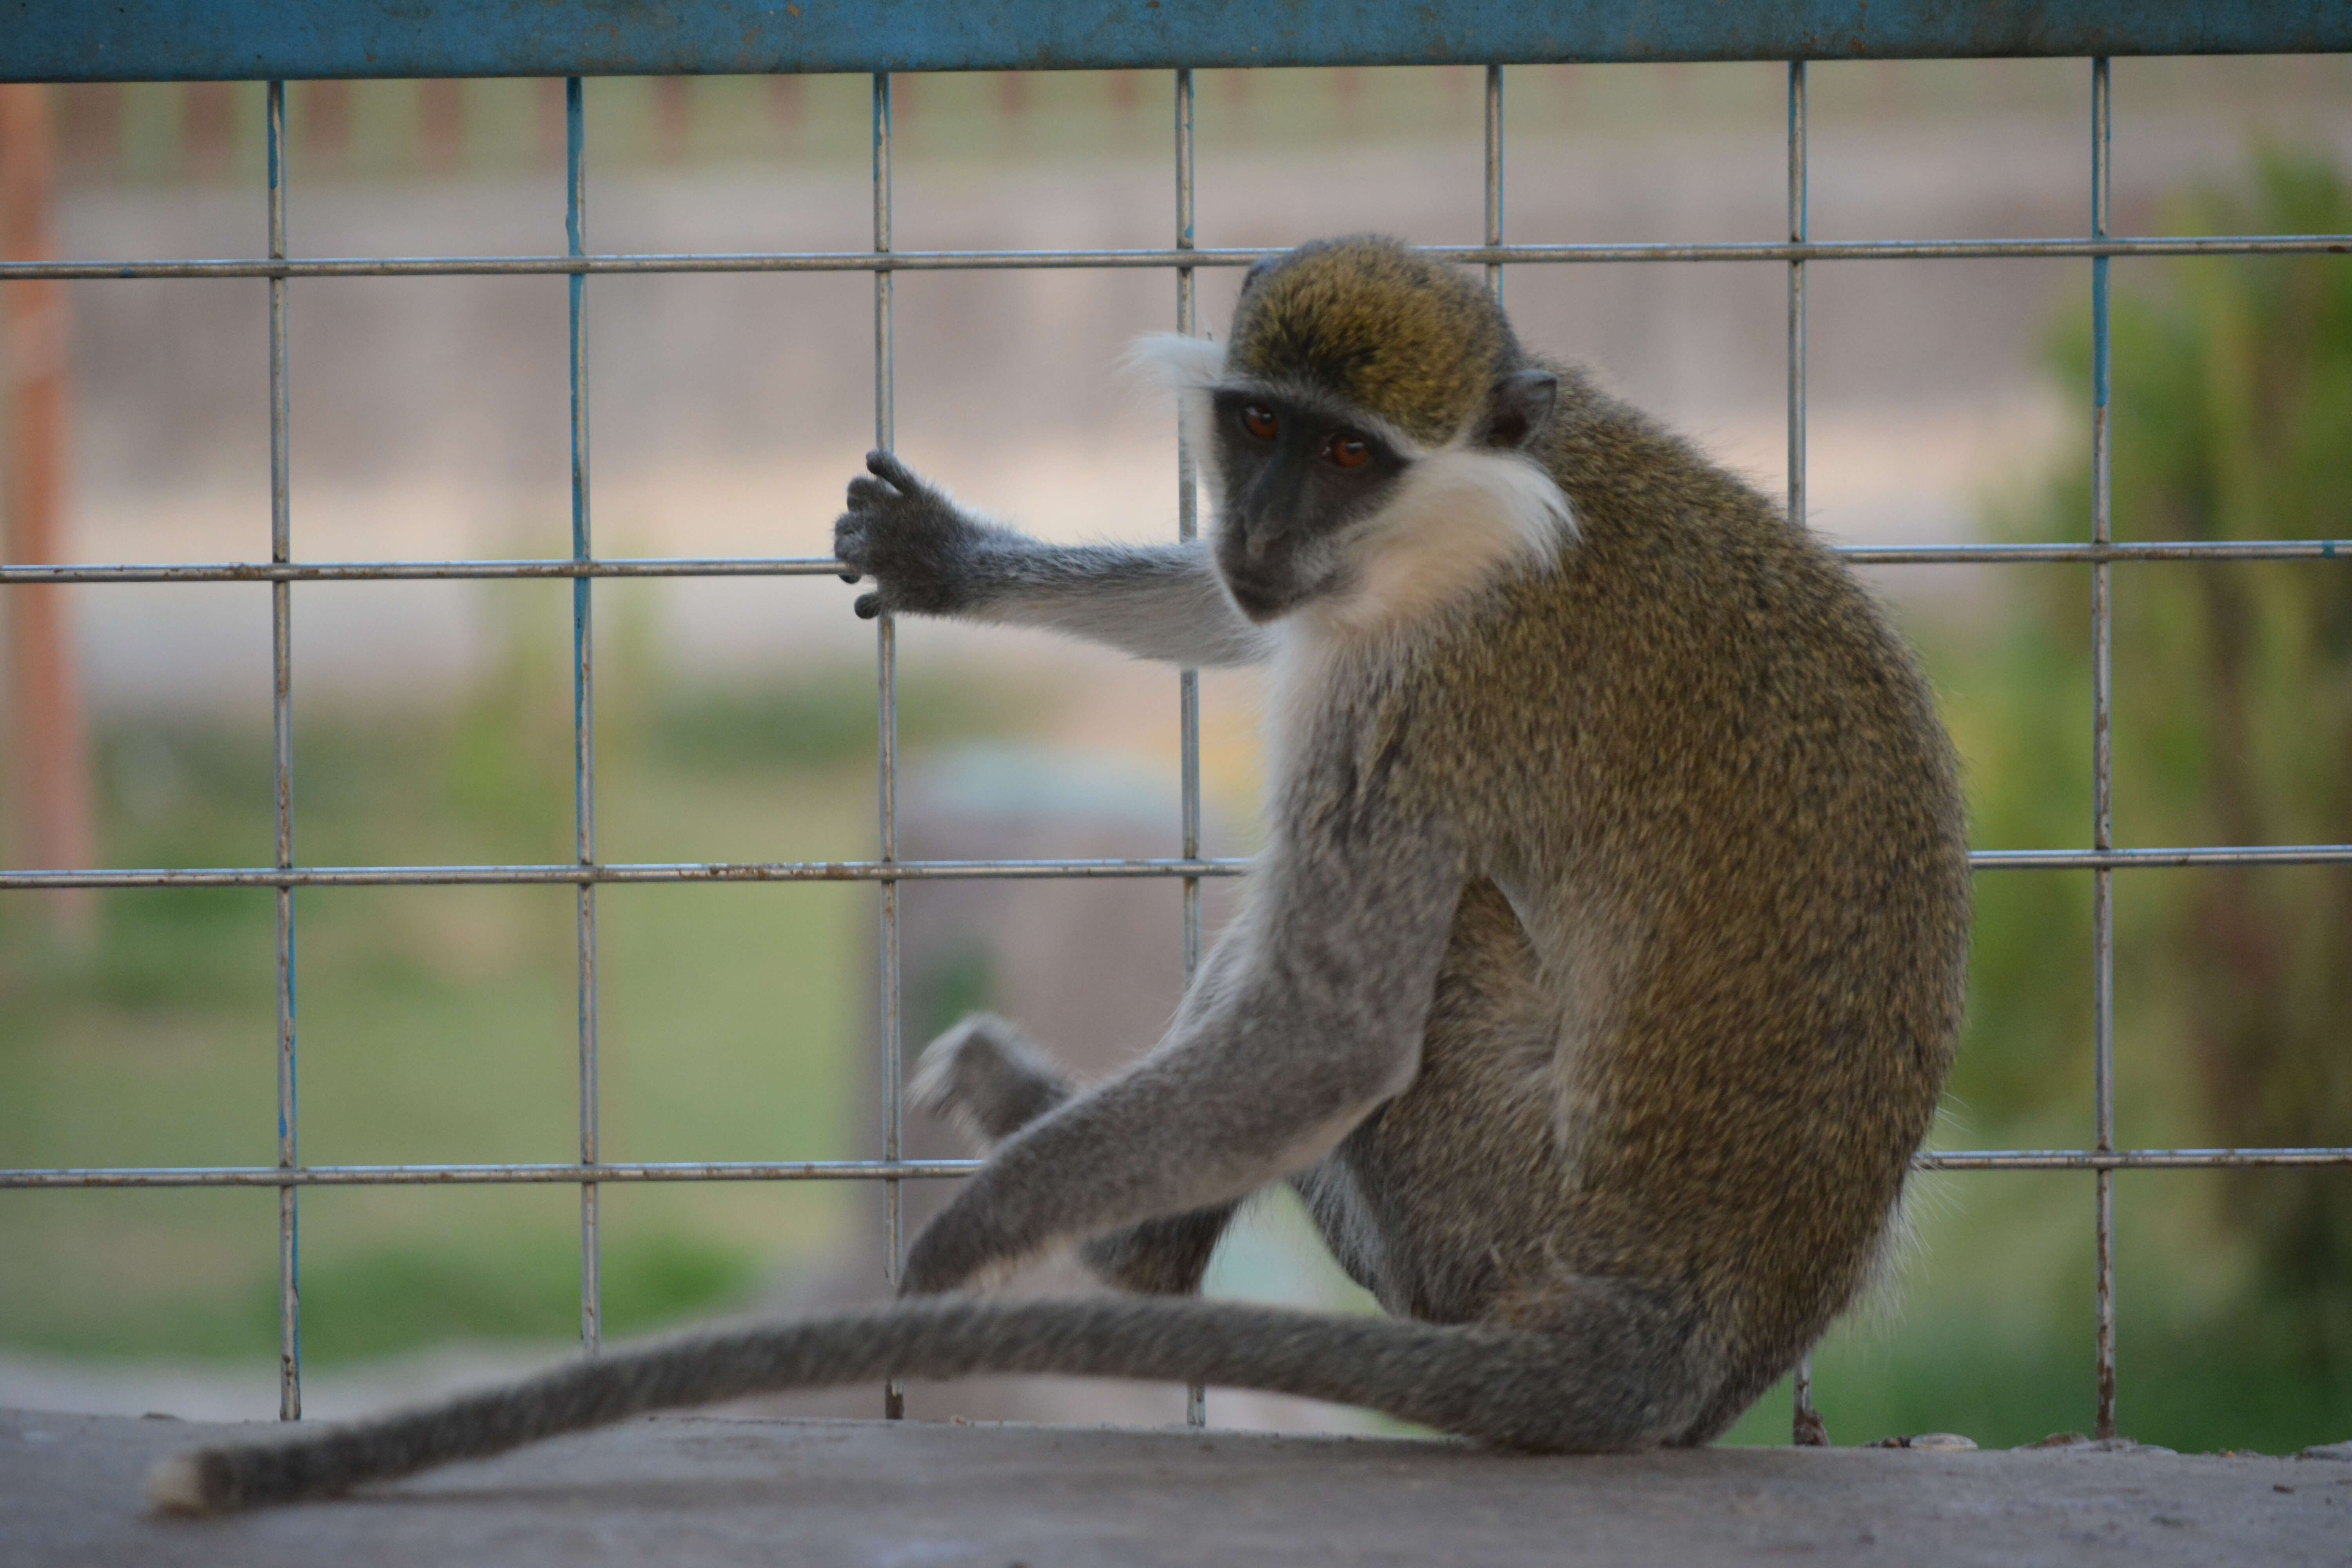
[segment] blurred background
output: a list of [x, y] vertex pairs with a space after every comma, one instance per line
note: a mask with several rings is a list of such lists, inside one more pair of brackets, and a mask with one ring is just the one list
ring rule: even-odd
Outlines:
[[[1833, 263], [1810, 268], [1812, 524], [1854, 543], [2087, 537], [2088, 267], [2077, 261]], [[552, 556], [568, 552], [565, 288], [558, 278], [299, 280], [289, 287], [296, 559]], [[295, 587], [297, 856], [305, 865], [559, 861], [572, 853], [567, 589], [557, 582]], [[599, 850], [605, 860], [854, 858], [876, 853], [872, 635], [831, 579], [599, 584]], [[274, 1163], [274, 915], [267, 889], [0, 896], [0, 1166]], [[572, 894], [562, 887], [310, 889], [299, 895], [302, 1156], [312, 1163], [575, 1158]], [[842, 1158], [879, 1152], [872, 887], [613, 887], [601, 893], [604, 1155], [615, 1161]], [[871, 433], [871, 282], [866, 276], [604, 277], [588, 284], [600, 554], [817, 553]], [[273, 855], [268, 591], [254, 584], [0, 591], [14, 649], [5, 805], [11, 866], [260, 866]], [[82, 282], [12, 308], [11, 558], [138, 563], [268, 558], [267, 286], [222, 280]], [[2124, 539], [2352, 536], [2352, 262], [2240, 259], [2116, 262], [2116, 531]], [[2352, 579], [2340, 563], [2118, 569], [2116, 835], [2126, 846], [2352, 841]], [[2352, 1143], [2352, 868], [2125, 872], [2117, 877], [2119, 1140], [2150, 1147]], [[902, 274], [897, 286], [898, 448], [966, 500], [1055, 538], [1173, 536], [1172, 417], [1118, 368], [1127, 341], [1175, 321], [1166, 273]], [[2119, 1175], [2121, 1427], [2144, 1442], [2273, 1451], [2352, 1436], [2352, 1170]], [[0, 1404], [259, 1418], [275, 1413], [276, 1200], [265, 1191], [0, 1192]], [[2086, 1173], [1925, 1178], [1902, 1268], [1816, 1357], [1818, 1401], [1837, 1441], [1937, 1429], [2007, 1445], [2093, 1424], [2093, 1209]], [[1174, 855], [1176, 678], [1042, 637], [910, 624], [902, 630], [903, 855]], [[562, 1355], [577, 1334], [577, 1198], [553, 1188], [310, 1189], [301, 1197], [307, 1409], [326, 1415]], [[1517, 241], [1770, 240], [1786, 233], [1782, 67], [1516, 67], [1507, 73], [1507, 236]], [[2080, 235], [2089, 216], [2088, 68], [2063, 61], [1814, 65], [1811, 233], [1822, 239]], [[586, 88], [590, 249], [864, 249], [870, 241], [866, 79], [593, 79]], [[1476, 70], [1201, 72], [1197, 242], [1271, 247], [1357, 228], [1460, 244], [1481, 234], [1481, 78]], [[898, 78], [896, 242], [900, 248], [1159, 247], [1172, 234], [1171, 83], [1163, 73]], [[293, 255], [551, 253], [564, 244], [561, 82], [298, 82], [288, 89]], [[1962, 748], [1979, 847], [2083, 847], [2090, 826], [2087, 567], [1882, 569], [1872, 579], [1927, 655]], [[1152, 1041], [1181, 984], [1178, 889], [1139, 884], [907, 887], [908, 1052], [973, 1005], [1011, 1012], [1076, 1068], [1100, 1073]], [[2352, 60], [2116, 61], [2116, 232], [2352, 232]], [[1648, 264], [1513, 268], [1507, 300], [1530, 344], [1580, 361], [1776, 496], [1785, 482], [1785, 267]], [[265, 248], [260, 87], [201, 84], [35, 90], [5, 134], [55, 134], [49, 243], [69, 258], [253, 256]], [[875, 1297], [882, 1289], [874, 1190], [793, 1183], [604, 1188], [607, 1331]], [[1983, 875], [1970, 1022], [1937, 1147], [2081, 1147], [2091, 1138], [2088, 874]], [[1246, 853], [1257, 803], [1255, 689], [1224, 675], [1203, 681], [1210, 854]], [[1278, 1203], [1220, 1256], [1216, 1291], [1361, 1306]], [[919, 1395], [915, 1412], [1176, 1421], [1181, 1394], [1081, 1387]], [[1316, 1426], [1349, 1417], [1219, 1393], [1213, 1422]], [[1206, 272], [1201, 319], [1221, 331], [1238, 275]], [[1785, 1442], [1787, 1398], [1773, 1394], [1738, 1436]], [[26, 535], [54, 453], [57, 539]]]

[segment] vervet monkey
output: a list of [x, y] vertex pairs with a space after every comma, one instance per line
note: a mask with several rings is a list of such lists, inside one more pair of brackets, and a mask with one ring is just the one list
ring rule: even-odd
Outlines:
[[[150, 1481], [160, 1507], [204, 1511], [310, 1496], [667, 1405], [884, 1378], [1041, 1371], [1236, 1385], [1364, 1406], [1509, 1450], [1594, 1451], [1708, 1442], [1799, 1360], [1864, 1283], [1936, 1106], [1960, 1020], [1970, 901], [1960, 795], [1929, 692], [1895, 634], [1831, 552], [1760, 495], [1573, 372], [1525, 354], [1496, 301], [1466, 275], [1380, 237], [1315, 243], [1256, 266], [1242, 289], [1228, 345], [1159, 341], [1218, 505], [1211, 541], [1156, 547], [1048, 545], [971, 515], [887, 453], [871, 455], [835, 530], [844, 567], [874, 582], [856, 608], [1053, 627], [1178, 664], [1270, 666], [1268, 825], [1243, 910], [1220, 936], [1162, 1043], [1125, 1072], [1081, 1089], [998, 1020], [969, 1019], [926, 1053], [918, 1096], [995, 1142], [988, 1161], [912, 1244], [895, 1307], [704, 1334], [586, 1360], [516, 1386], [314, 1435], [187, 1454]], [[1236, 1205], [1283, 1180], [1298, 1188], [1338, 1259], [1394, 1317], [1334, 1316], [1190, 1299]], [[955, 1292], [1065, 1239], [1134, 1299], [989, 1302]]]

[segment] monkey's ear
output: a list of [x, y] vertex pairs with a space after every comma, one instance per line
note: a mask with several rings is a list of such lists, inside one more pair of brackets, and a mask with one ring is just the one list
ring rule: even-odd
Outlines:
[[1524, 447], [1549, 416], [1558, 395], [1558, 376], [1549, 371], [1525, 370], [1502, 378], [1494, 388], [1486, 421], [1480, 432], [1479, 444], [1486, 447], [1515, 450]]

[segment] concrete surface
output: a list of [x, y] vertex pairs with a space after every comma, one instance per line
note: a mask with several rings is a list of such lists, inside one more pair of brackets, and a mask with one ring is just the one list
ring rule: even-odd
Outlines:
[[1675, 1564], [1696, 1567], [1800, 1558], [1832, 1563], [2321, 1564], [2352, 1564], [2352, 1461], [2065, 1449], [2011, 1451], [1719, 1449], [1592, 1458], [1508, 1458], [1441, 1442], [1048, 1427], [656, 1417], [439, 1473], [343, 1501], [213, 1521], [154, 1521], [142, 1513], [138, 1483], [152, 1460], [189, 1444], [265, 1428], [0, 1410], [0, 1563], [25, 1568], [222, 1563], [277, 1565], [660, 1563], [671, 1568], [740, 1563], [999, 1568], [1105, 1564]]

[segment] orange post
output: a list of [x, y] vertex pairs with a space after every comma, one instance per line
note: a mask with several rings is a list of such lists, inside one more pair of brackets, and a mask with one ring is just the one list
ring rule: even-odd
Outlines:
[[[9, 629], [9, 799], [14, 863], [27, 868], [79, 868], [91, 864], [92, 829], [87, 731], [76, 683], [65, 588], [56, 585], [16, 585], [0, 604]], [[0, 349], [5, 349], [5, 449], [0, 449], [0, 519], [9, 563], [53, 563], [62, 559], [68, 402], [67, 291], [54, 279], [0, 283]], [[56, 158], [50, 89], [39, 85], [0, 84], [0, 257], [12, 261], [51, 259], [58, 254], [53, 216]], [[95, 896], [84, 889], [37, 895], [68, 941], [86, 942], [94, 929]]]

